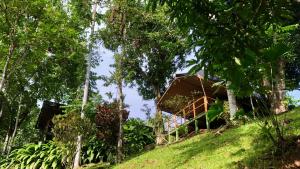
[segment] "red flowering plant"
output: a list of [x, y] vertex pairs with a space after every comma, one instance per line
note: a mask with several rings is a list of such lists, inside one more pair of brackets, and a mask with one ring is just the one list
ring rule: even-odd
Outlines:
[[[97, 112], [95, 117], [95, 121], [97, 129], [98, 129], [97, 136], [100, 139], [105, 141], [109, 143], [115, 144], [116, 143], [116, 139], [119, 131], [119, 115], [118, 117], [119, 112], [118, 103], [119, 102], [115, 101], [111, 103], [107, 103], [99, 104], [97, 107]], [[128, 118], [129, 112], [126, 110], [121, 110], [123, 115], [123, 122], [125, 122]]]

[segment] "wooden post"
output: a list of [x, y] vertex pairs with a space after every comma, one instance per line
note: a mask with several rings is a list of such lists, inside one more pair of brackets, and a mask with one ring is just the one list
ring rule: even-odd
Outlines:
[[198, 126], [196, 118], [196, 114], [195, 101], [193, 104], [193, 111], [194, 117], [195, 129], [195, 133], [199, 132], [198, 131]]
[[207, 117], [208, 105], [207, 97], [204, 86], [202, 80], [203, 79], [199, 76], [198, 75], [201, 85], [204, 96], [204, 106], [206, 118], [206, 126], [208, 131], [210, 128], [209, 122]]
[[208, 103], [207, 96], [204, 96], [204, 104], [205, 112], [209, 111], [208, 110]]
[[184, 124], [182, 123], [183, 121], [183, 117], [181, 115], [180, 120], [180, 125]]
[[179, 137], [178, 128], [175, 129], [176, 135], [176, 143], [179, 139]]
[[206, 94], [204, 86], [202, 82], [202, 78], [200, 76], [199, 78], [201, 85], [204, 96], [206, 96]]
[[193, 109], [194, 119], [196, 116], [196, 112], [195, 103], [193, 103]]
[[175, 115], [173, 115], [173, 119], [174, 127], [177, 128], [177, 120]]
[[168, 117], [168, 141], [169, 145], [171, 142], [171, 138], [170, 131], [171, 131], [170, 126], [170, 119]]
[[183, 113], [184, 123], [186, 122], [186, 116], [185, 109], [183, 109]]
[[204, 106], [206, 117], [206, 124], [207, 130], [210, 130], [210, 126], [207, 114], [208, 109], [208, 105], [207, 96], [204, 96]]

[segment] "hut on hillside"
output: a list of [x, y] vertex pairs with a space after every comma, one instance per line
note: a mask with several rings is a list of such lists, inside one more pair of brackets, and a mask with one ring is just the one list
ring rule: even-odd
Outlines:
[[219, 79], [213, 78], [204, 79], [203, 73], [200, 73], [196, 75], [188, 75], [182, 74], [176, 75], [173, 81], [159, 100], [158, 103], [158, 107], [163, 111], [170, 114], [171, 116], [165, 123], [165, 127], [169, 135], [176, 135], [176, 141], [179, 137], [179, 130], [182, 125], [188, 126], [188, 132], [197, 132], [201, 129], [214, 128], [218, 127], [218, 125], [214, 125], [213, 123], [209, 124], [206, 119], [206, 113], [211, 105], [217, 98], [221, 100], [227, 100], [227, 92], [225, 87], [221, 85], [216, 86], [214, 85]]
[[63, 108], [61, 107], [62, 105], [58, 103], [49, 101], [44, 101], [42, 107], [37, 121], [36, 128], [40, 130], [41, 137], [43, 141], [50, 140], [53, 138], [53, 134], [51, 132], [52, 126], [53, 128], [53, 124], [52, 120], [54, 116], [59, 114], [63, 114]]

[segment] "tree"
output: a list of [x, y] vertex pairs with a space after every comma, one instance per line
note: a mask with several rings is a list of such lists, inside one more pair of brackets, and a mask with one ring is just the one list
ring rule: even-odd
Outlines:
[[196, 72], [199, 70], [204, 69], [206, 75], [214, 76], [215, 75], [220, 77], [231, 83], [228, 88], [233, 90], [235, 95], [242, 96], [251, 96], [254, 92], [267, 95], [270, 101], [271, 109], [266, 111], [266, 104], [260, 108], [265, 112], [271, 115], [271, 123], [263, 119], [262, 129], [271, 128], [275, 130], [276, 135], [276, 139], [269, 137], [276, 146], [280, 148], [284, 147], [285, 143], [280, 125], [274, 114], [284, 111], [283, 102], [285, 86], [284, 68], [285, 62], [293, 61], [293, 43], [287, 39], [295, 30], [298, 26], [290, 22], [293, 18], [291, 2], [287, 0], [261, 1], [252, 0], [250, 1], [212, 1], [208, 0], [200, 1], [194, 0], [190, 1], [172, 0], [165, 0], [161, 1], [155, 0], [150, 0], [149, 6], [154, 10], [158, 3], [165, 4], [169, 7], [169, 12], [173, 19], [183, 31], [189, 32], [189, 38], [192, 44], [191, 49], [195, 50], [196, 58], [189, 63], [194, 66], [190, 72]]
[[[262, 91], [263, 87], [262, 80], [264, 76], [270, 77], [270, 69], [277, 70], [280, 66], [271, 63], [275, 60], [279, 62], [288, 58], [282, 54], [291, 50], [289, 44], [282, 44], [280, 40], [276, 42], [272, 35], [267, 32], [279, 32], [281, 28], [287, 25], [291, 15], [290, 7], [291, 3], [285, 0], [267, 1], [227, 1], [225, 2], [204, 0], [206, 1], [192, 1], [184, 2], [180, 0], [166, 0], [160, 1], [154, 0], [150, 0], [149, 6], [155, 8], [158, 3], [169, 6], [169, 12], [173, 19], [179, 26], [184, 31], [190, 32], [189, 37], [192, 45], [191, 49], [195, 50], [197, 59], [191, 61], [190, 64], [194, 66], [191, 72], [196, 72], [204, 68], [206, 75], [215, 75], [220, 77], [231, 83], [229, 88], [234, 90], [235, 94], [241, 96], [249, 96], [255, 91]], [[280, 50], [271, 57], [266, 56], [267, 51], [276, 45], [280, 46], [286, 51]], [[277, 80], [275, 86], [282, 86], [281, 82]]]
[[229, 108], [230, 115], [230, 119], [233, 119], [235, 117], [237, 110], [238, 110], [237, 105], [236, 97], [233, 90], [230, 88], [231, 82], [229, 81], [227, 81], [226, 86], [228, 100]]
[[[117, 98], [119, 99], [111, 103], [104, 103], [101, 105], [97, 106], [98, 111], [96, 117], [96, 122], [98, 130], [99, 130], [98, 137], [103, 140], [110, 145], [112, 145], [117, 148], [117, 158], [117, 162], [120, 162], [124, 156], [123, 151], [123, 131], [122, 129], [120, 133], [120, 125], [122, 128], [122, 124], [127, 120], [129, 113], [129, 112], [124, 109], [124, 104], [121, 111], [120, 106], [120, 98]], [[119, 117], [121, 113], [122, 117]], [[121, 119], [122, 121], [119, 120]]]
[[148, 104], [143, 104], [143, 106], [140, 110], [145, 113], [146, 117], [147, 123], [149, 126], [149, 122], [151, 119], [151, 109]]
[[[10, 119], [7, 122], [6, 134], [7, 142], [4, 147], [5, 150], [7, 146], [12, 147], [14, 138], [17, 134], [19, 128], [28, 116], [36, 107], [37, 100], [53, 100], [67, 102], [66, 97], [78, 89], [82, 78], [84, 63], [84, 55], [86, 51], [86, 46], [82, 43], [84, 39], [82, 35], [84, 29], [82, 29], [83, 25], [78, 24], [74, 15], [70, 15], [63, 7], [63, 3], [59, 1], [52, 2], [40, 1], [36, 2], [30, 1], [3, 1], [0, 4], [1, 15], [0, 13], [0, 29], [1, 33], [0, 54], [7, 57], [0, 57], [0, 65], [2, 69], [1, 89], [5, 102], [1, 101], [1, 108], [0, 119]], [[23, 105], [18, 111], [19, 104]], [[24, 100], [19, 102], [21, 96]]]
[[[71, 19], [68, 24], [62, 25], [68, 19], [69, 19], [66, 13], [62, 8], [61, 4], [50, 5], [45, 2], [40, 2], [36, 3], [30, 2], [24, 2], [8, 1], [1, 4], [1, 9], [3, 12], [1, 16], [3, 22], [1, 27], [3, 43], [1, 43], [1, 52], [4, 52], [13, 47], [14, 48], [13, 52], [9, 55], [5, 53], [0, 54], [7, 56], [2, 74], [2, 76], [6, 77], [1, 79], [2, 89], [7, 90], [7, 79], [14, 75], [17, 70], [24, 66], [28, 68], [26, 71], [31, 74], [32, 78], [37, 78], [36, 73], [41, 73], [41, 70], [46, 70], [41, 65], [45, 64], [53, 66], [58, 66], [55, 64], [66, 64], [66, 69], [68, 64], [73, 64], [69, 62], [76, 59], [73, 57], [77, 57], [84, 52], [83, 46], [80, 45], [81, 40], [78, 35], [79, 29], [77, 24], [73, 25], [75, 23]], [[83, 61], [78, 58], [78, 62]], [[66, 74], [71, 72], [62, 72]], [[49, 64], [54, 61], [56, 63]], [[31, 80], [29, 76], [27, 80]], [[47, 8], [44, 6], [49, 5]], [[62, 73], [57, 71], [58, 74]]]
[[119, 113], [119, 128], [117, 142], [117, 162], [119, 162], [120, 163], [123, 159], [124, 155], [123, 154], [123, 117], [124, 103], [123, 84], [123, 80], [124, 78], [123, 73], [124, 75], [122, 66], [123, 64], [123, 56], [122, 54], [120, 55], [116, 55], [114, 56], [115, 62], [115, 76], [116, 82], [118, 89], [118, 95]]
[[127, 12], [127, 8], [121, 5], [127, 4], [127, 0], [116, 1], [115, 3], [121, 6], [119, 8], [120, 22], [120, 26], [116, 36], [120, 41], [118, 45], [120, 49], [114, 49], [116, 51], [120, 50], [119, 51], [119, 53], [115, 53], [114, 58], [114, 63], [113, 67], [115, 67], [115, 71], [112, 74], [110, 78], [108, 83], [105, 85], [111, 84], [113, 83], [117, 85], [118, 93], [118, 104], [119, 110], [118, 114], [119, 120], [119, 127], [117, 141], [117, 162], [120, 163], [123, 159], [124, 155], [123, 154], [123, 126], [122, 128], [123, 122], [124, 99], [123, 88], [123, 82], [125, 77], [125, 73], [123, 68], [124, 62], [124, 57], [126, 54], [126, 49], [125, 44], [127, 40], [127, 29], [125, 25], [126, 19], [128, 14]]
[[[123, 1], [114, 1], [109, 9], [106, 13], [106, 28], [101, 31], [101, 36], [106, 47], [113, 50], [116, 50], [120, 47], [127, 52], [124, 58], [124, 70], [127, 70], [126, 81], [137, 85], [139, 93], [143, 96], [144, 99], [155, 99], [157, 103], [161, 96], [162, 91], [164, 91], [166, 86], [172, 75], [177, 70], [183, 66], [186, 41], [183, 34], [181, 34], [177, 27], [168, 21], [168, 16], [164, 15], [165, 8], [161, 8], [160, 10], [153, 14], [146, 10], [144, 2], [127, 1]], [[158, 138], [157, 142], [161, 144], [162, 123], [162, 113], [157, 106], [156, 114], [157, 120], [156, 131]], [[126, 42], [123, 41], [120, 31], [126, 29]], [[123, 13], [124, 10], [126, 14], [126, 21]]]
[[[93, 46], [95, 41], [94, 33], [95, 31], [96, 15], [98, 2], [97, 0], [93, 0], [93, 7], [90, 33], [89, 44], [89, 53], [86, 58], [86, 73], [85, 77], [84, 90], [82, 102], [81, 113], [81, 118], [84, 119], [85, 113], [84, 114], [86, 103], [87, 105], [88, 100], [89, 88], [90, 83], [91, 67], [91, 63]], [[82, 143], [82, 135], [79, 135], [77, 139], [77, 146], [75, 155], [73, 168], [76, 169], [80, 167], [80, 158]]]
[[110, 66], [114, 68], [114, 70], [109, 77], [103, 75], [102, 79], [105, 81], [104, 85], [107, 86], [112, 85], [116, 85], [117, 87], [117, 96], [116, 100], [118, 104], [118, 116], [119, 120], [118, 124], [119, 124], [118, 128], [117, 143], [117, 162], [120, 163], [123, 159], [124, 156], [123, 151], [123, 130], [122, 126], [125, 119], [123, 119], [124, 108], [125, 106], [124, 101], [125, 97], [123, 93], [123, 89], [125, 73], [123, 68], [124, 52], [126, 51], [121, 51], [121, 53], [115, 53], [113, 57], [114, 57], [114, 64]]
[[[285, 68], [285, 72], [286, 86], [287, 90], [299, 90], [300, 88], [300, 43], [299, 38], [300, 40], [300, 28], [298, 27], [295, 32], [292, 33], [287, 40], [288, 41], [296, 42], [294, 44], [293, 54], [294, 52], [295, 56], [295, 57], [290, 60], [290, 61], [286, 63]], [[300, 2], [296, 0], [292, 1], [292, 10], [295, 15], [293, 15], [293, 18], [290, 24], [296, 24], [298, 23], [300, 19], [300, 15], [298, 11], [299, 11], [300, 7]]]

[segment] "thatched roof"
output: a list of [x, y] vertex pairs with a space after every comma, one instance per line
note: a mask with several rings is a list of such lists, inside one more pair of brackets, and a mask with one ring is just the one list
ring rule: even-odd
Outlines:
[[[212, 98], [226, 98], [227, 96], [226, 89], [223, 85], [217, 86], [212, 87], [216, 82], [215, 80], [209, 79], [204, 79], [204, 77], [200, 75], [195, 75], [191, 76], [180, 76], [175, 78], [170, 85], [158, 102], [158, 105], [162, 111], [168, 112], [171, 113], [176, 113], [177, 110], [174, 110], [174, 108], [166, 106], [166, 101], [171, 99], [178, 95], [184, 96], [192, 98], [195, 97], [194, 93], [198, 93], [196, 97], [200, 98], [200, 97], [204, 96], [204, 91], [207, 96], [208, 96]], [[203, 85], [204, 90], [203, 92], [202, 86]]]
[[[61, 107], [62, 105], [58, 103], [48, 101], [44, 101], [42, 107], [36, 124], [36, 128], [38, 129], [45, 134], [46, 134], [46, 139], [51, 138], [51, 128], [53, 127], [53, 123], [52, 120], [54, 116], [59, 114], [63, 114], [63, 108]], [[44, 133], [45, 132], [47, 133]]]

